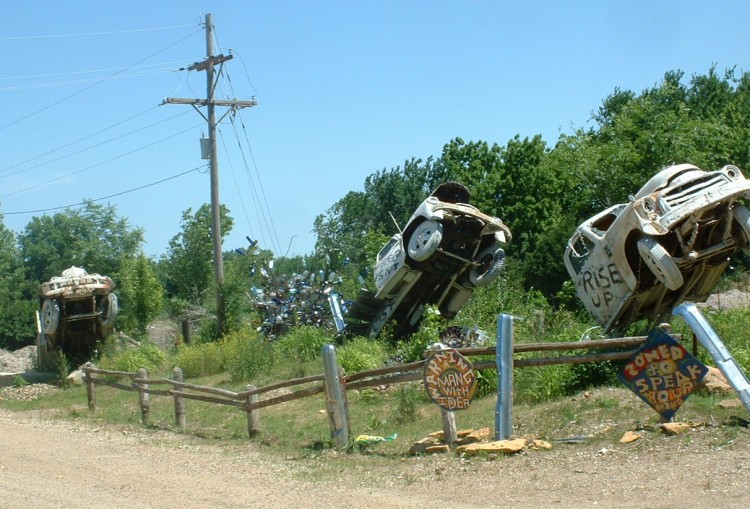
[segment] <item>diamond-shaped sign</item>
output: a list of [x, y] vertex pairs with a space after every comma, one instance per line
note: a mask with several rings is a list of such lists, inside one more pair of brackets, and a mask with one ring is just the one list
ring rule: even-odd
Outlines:
[[671, 421], [677, 411], [685, 400], [700, 383], [707, 373], [709, 369], [663, 330], [657, 327], [652, 330], [647, 339], [637, 351], [618, 376], [623, 383], [661, 415], [663, 421]]

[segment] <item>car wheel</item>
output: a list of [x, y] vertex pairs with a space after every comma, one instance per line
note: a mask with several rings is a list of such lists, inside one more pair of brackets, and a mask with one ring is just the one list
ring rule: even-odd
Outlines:
[[58, 299], [45, 299], [42, 306], [41, 318], [42, 322], [42, 329], [45, 335], [54, 335], [58, 328], [60, 319], [60, 305]]
[[750, 245], [750, 210], [743, 205], [735, 204], [733, 208], [733, 214], [734, 220], [741, 232], [744, 238], [742, 239], [746, 250]]
[[103, 298], [107, 301], [104, 307], [101, 319], [101, 328], [104, 336], [108, 336], [113, 330], [119, 309], [118, 300], [116, 294], [112, 293]]
[[425, 261], [436, 251], [442, 239], [443, 228], [440, 222], [433, 220], [425, 220], [419, 224], [413, 232], [408, 240], [407, 252], [410, 257], [417, 261]]
[[638, 241], [638, 250], [643, 260], [659, 281], [670, 290], [676, 290], [682, 286], [684, 282], [682, 274], [670, 254], [666, 251], [662, 245], [652, 238], [648, 237], [644, 237]]
[[504, 250], [493, 245], [486, 248], [479, 253], [476, 260], [476, 266], [472, 267], [469, 275], [470, 283], [476, 287], [483, 287], [489, 285], [500, 273], [505, 263], [505, 254]]

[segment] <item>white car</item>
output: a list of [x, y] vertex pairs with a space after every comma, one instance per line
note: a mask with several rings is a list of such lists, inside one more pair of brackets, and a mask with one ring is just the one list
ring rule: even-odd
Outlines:
[[652, 323], [666, 321], [675, 307], [685, 300], [697, 302], [704, 301], [712, 291], [738, 248], [746, 249], [750, 242], [750, 211], [736, 201], [750, 195], [750, 183], [736, 166], [728, 165], [716, 171], [704, 171], [690, 164], [679, 164], [664, 169], [651, 178], [627, 204], [616, 205], [601, 212], [580, 225], [568, 243], [564, 257], [565, 265], [575, 285], [577, 294], [587, 309], [604, 328], [606, 333], [614, 331], [623, 332], [632, 323], [645, 319]]
[[369, 324], [367, 334], [372, 337], [379, 335], [385, 324], [392, 320], [396, 322], [395, 337], [403, 337], [417, 330], [426, 306], [435, 305], [443, 317], [450, 318], [456, 315], [472, 295], [474, 288], [488, 285], [500, 272], [504, 264], [505, 253], [500, 246], [511, 239], [511, 232], [500, 219], [486, 215], [470, 204], [470, 193], [464, 185], [456, 182], [447, 182], [437, 187], [412, 215], [403, 231], [394, 235], [378, 254], [374, 274], [376, 293], [364, 291], [349, 311], [350, 316], [366, 320]]

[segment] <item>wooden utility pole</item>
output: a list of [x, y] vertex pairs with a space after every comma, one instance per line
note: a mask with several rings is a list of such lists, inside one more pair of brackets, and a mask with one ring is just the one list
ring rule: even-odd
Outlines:
[[[189, 66], [188, 70], [207, 71], [207, 99], [199, 99], [166, 98], [162, 104], [185, 104], [192, 105], [204, 118], [208, 124], [210, 175], [210, 185], [213, 253], [216, 284], [217, 327], [219, 334], [223, 335], [225, 327], [225, 306], [223, 293], [224, 277], [220, 215], [219, 181], [216, 132], [217, 123], [227, 114], [240, 108], [249, 107], [257, 105], [257, 101], [223, 100], [214, 100], [214, 94], [217, 82], [214, 69], [217, 65], [222, 66], [224, 62], [232, 59], [234, 55], [214, 55], [212, 14], [205, 15], [206, 43], [206, 59]], [[217, 122], [215, 110], [215, 106], [224, 106], [229, 108]], [[206, 116], [197, 108], [205, 105], [207, 109]]]

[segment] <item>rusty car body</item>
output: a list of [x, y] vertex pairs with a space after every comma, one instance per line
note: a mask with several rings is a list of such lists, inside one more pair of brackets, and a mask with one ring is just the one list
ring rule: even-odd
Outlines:
[[564, 257], [564, 261], [579, 298], [607, 333], [614, 331], [624, 332], [629, 325], [643, 319], [653, 323], [668, 319], [673, 308], [683, 301], [701, 302], [707, 298], [728, 266], [730, 258], [738, 248], [746, 249], [750, 241], [750, 211], [737, 201], [750, 193], [750, 183], [736, 166], [728, 165], [716, 171], [704, 171], [691, 164], [679, 164], [665, 168], [652, 177], [628, 203], [612, 206], [582, 223], [568, 242]]
[[415, 210], [403, 231], [395, 234], [378, 253], [374, 270], [375, 294], [364, 289], [349, 311], [349, 316], [366, 320], [368, 325], [367, 336], [376, 337], [390, 320], [395, 322], [394, 337], [403, 337], [417, 330], [426, 307], [435, 305], [443, 317], [451, 318], [461, 310], [477, 287], [486, 286], [499, 274], [503, 266], [505, 254], [501, 245], [511, 240], [510, 230], [500, 219], [483, 213], [470, 204], [470, 191], [458, 182], [447, 182], [437, 187]]
[[69, 361], [76, 363], [89, 360], [100, 341], [106, 338], [114, 331], [118, 308], [117, 296], [114, 292], [115, 284], [111, 278], [94, 273], [90, 274], [83, 268], [73, 266], [63, 271], [60, 276], [55, 276], [41, 285], [39, 292], [40, 308], [39, 336], [37, 341], [38, 351], [38, 359], [40, 366], [55, 355], [64, 354]]

